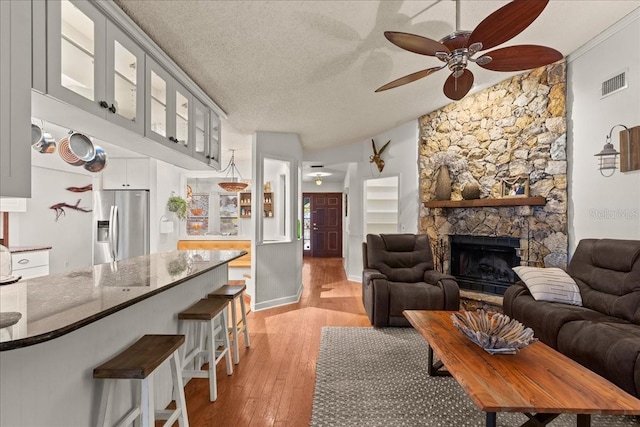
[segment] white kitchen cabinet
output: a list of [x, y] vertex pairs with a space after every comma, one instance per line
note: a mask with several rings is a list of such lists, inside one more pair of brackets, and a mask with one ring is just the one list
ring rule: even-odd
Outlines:
[[55, 0], [47, 2], [47, 92], [54, 97], [76, 106], [140, 134], [144, 132], [144, 51], [94, 6], [86, 1]]
[[31, 197], [31, 163], [30, 132], [31, 102], [30, 94], [31, 88], [31, 18], [31, 2], [12, 0], [10, 1], [0, 1], [0, 158], [0, 196], [17, 197]]
[[38, 251], [18, 252], [12, 252], [12, 276], [22, 276], [22, 280], [31, 278], [45, 276], [49, 274], [49, 250], [42, 250]]
[[103, 189], [108, 190], [145, 190], [150, 188], [150, 169], [149, 160], [145, 158], [114, 158], [109, 160], [107, 167], [102, 171]]
[[220, 165], [221, 158], [221, 120], [219, 116], [212, 110], [210, 110], [209, 127], [209, 158], [208, 156], [209, 165], [216, 169], [221, 170], [221, 163]]
[[209, 109], [207, 108], [200, 102], [194, 98], [192, 101], [193, 105], [192, 109], [193, 113], [191, 132], [192, 132], [191, 139], [193, 141], [194, 157], [206, 163], [210, 157], [209, 150], [210, 150], [209, 141]]
[[193, 108], [193, 96], [163, 68], [150, 58], [146, 57], [146, 72], [145, 76], [146, 90], [145, 112], [146, 118], [145, 136], [178, 151], [191, 156], [195, 155], [191, 139], [195, 133], [190, 127], [194, 122], [190, 118], [194, 115]]

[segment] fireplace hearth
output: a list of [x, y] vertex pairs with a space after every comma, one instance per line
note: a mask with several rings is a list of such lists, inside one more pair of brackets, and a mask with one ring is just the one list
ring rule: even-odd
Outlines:
[[520, 239], [509, 237], [497, 237], [462, 235], [451, 235], [450, 240], [450, 265], [451, 273], [456, 279], [461, 289], [465, 289], [497, 295], [503, 295], [508, 287], [515, 283], [517, 277], [511, 268], [520, 264], [521, 259], [516, 254], [516, 248], [520, 248]]

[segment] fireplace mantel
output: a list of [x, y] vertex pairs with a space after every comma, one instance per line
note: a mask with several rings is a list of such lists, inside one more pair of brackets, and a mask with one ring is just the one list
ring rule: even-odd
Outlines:
[[424, 206], [428, 208], [464, 208], [487, 207], [529, 206], [542, 206], [546, 205], [546, 199], [542, 196], [534, 196], [530, 197], [520, 197], [498, 198], [488, 198], [469, 200], [446, 200], [442, 201], [434, 200], [423, 202]]

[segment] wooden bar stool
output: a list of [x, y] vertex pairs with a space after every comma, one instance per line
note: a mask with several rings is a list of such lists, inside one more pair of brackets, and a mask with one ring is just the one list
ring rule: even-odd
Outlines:
[[[210, 392], [210, 401], [214, 402], [217, 398], [216, 365], [225, 357], [227, 375], [231, 375], [233, 371], [231, 359], [229, 338], [226, 332], [227, 318], [227, 306], [226, 301], [211, 299], [202, 299], [178, 315], [180, 332], [187, 336], [187, 343], [191, 342], [188, 335], [191, 326], [195, 327], [196, 331], [194, 337], [195, 344], [193, 349], [186, 351], [182, 366], [182, 378], [209, 378]], [[208, 371], [201, 370], [203, 356], [208, 359], [209, 365]], [[194, 369], [184, 369], [192, 363]], [[220, 339], [216, 340], [216, 335], [220, 335]], [[196, 322], [190, 326], [189, 322]]]
[[[209, 298], [224, 299], [230, 302], [232, 317], [232, 325], [231, 330], [234, 353], [234, 363], [239, 364], [238, 332], [244, 332], [245, 347], [249, 349], [250, 345], [249, 334], [247, 325], [246, 316], [245, 302], [243, 297], [243, 293], [246, 288], [246, 285], [225, 285], [209, 294]], [[240, 302], [242, 318], [242, 324], [239, 326], [236, 310], [236, 299], [239, 298]]]
[[[141, 417], [142, 427], [154, 427], [156, 419], [167, 420], [164, 426], [171, 426], [177, 419], [180, 427], [188, 427], [188, 421], [179, 356], [179, 349], [185, 341], [185, 337], [181, 335], [144, 335], [141, 339], [110, 360], [94, 369], [93, 374], [94, 378], [104, 379], [99, 416], [97, 426], [106, 426], [107, 413], [110, 409], [111, 399], [117, 380], [140, 380], [141, 384], [137, 405], [126, 414], [116, 426], [128, 426]], [[154, 405], [153, 374], [156, 368], [169, 358], [170, 360], [176, 406], [176, 410], [156, 411]]]

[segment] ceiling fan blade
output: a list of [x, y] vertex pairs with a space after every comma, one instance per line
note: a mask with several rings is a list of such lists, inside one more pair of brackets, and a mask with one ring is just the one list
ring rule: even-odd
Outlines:
[[399, 47], [406, 50], [423, 55], [434, 56], [436, 52], [443, 52], [450, 53], [450, 50], [446, 46], [439, 42], [428, 38], [408, 33], [387, 31], [383, 33], [389, 41]]
[[488, 56], [493, 59], [486, 64], [477, 64], [481, 67], [493, 71], [518, 71], [531, 69], [547, 65], [557, 61], [563, 58], [562, 53], [550, 47], [534, 45], [516, 45], [518, 46], [507, 47], [495, 50], [484, 54], [483, 56]]
[[444, 94], [449, 98], [453, 100], [460, 100], [468, 93], [472, 86], [474, 81], [474, 76], [472, 72], [467, 69], [465, 69], [462, 75], [456, 78], [453, 73], [448, 77], [444, 85]]
[[482, 50], [490, 49], [511, 39], [520, 33], [530, 25], [542, 12], [546, 6], [549, 0], [514, 0], [486, 17], [473, 31], [468, 40], [468, 46], [474, 43], [478, 42], [482, 43]]
[[403, 85], [407, 84], [425, 77], [443, 68], [444, 67], [435, 67], [423, 70], [408, 75], [395, 80], [391, 82], [386, 84], [375, 90], [376, 93], [397, 87]]

